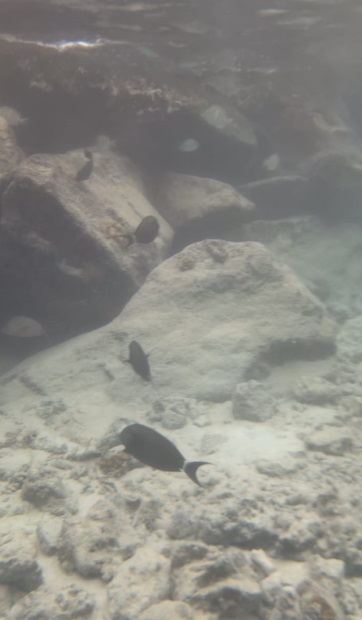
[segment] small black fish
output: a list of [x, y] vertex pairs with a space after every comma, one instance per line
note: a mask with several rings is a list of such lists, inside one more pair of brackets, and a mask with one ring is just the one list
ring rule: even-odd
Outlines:
[[138, 243], [147, 244], [152, 242], [157, 237], [159, 230], [159, 223], [156, 217], [149, 215], [142, 219], [142, 220], [136, 229], [134, 233], [135, 238]]
[[148, 360], [148, 355], [146, 355], [141, 346], [137, 341], [132, 341], [129, 345], [129, 359], [125, 362], [130, 363], [135, 372], [140, 376], [146, 381], [151, 381], [151, 375], [150, 368]]
[[158, 432], [151, 428], [138, 423], [134, 423], [124, 428], [119, 435], [119, 442], [125, 446], [125, 451], [137, 459], [144, 464], [163, 471], [173, 471], [171, 472], [184, 471], [192, 481], [201, 486], [196, 475], [198, 468], [209, 463], [202, 461], [193, 461], [187, 462], [175, 445], [168, 439]]
[[78, 171], [75, 177], [77, 181], [82, 181], [87, 180], [90, 176], [93, 170], [93, 154], [90, 150], [86, 149], [85, 148], [84, 153], [85, 156], [88, 160]]
[[134, 233], [126, 235], [128, 242], [127, 247], [136, 241], [137, 242], [143, 244], [148, 244], [155, 240], [158, 234], [159, 230], [159, 223], [156, 217], [150, 215], [143, 218], [138, 226], [134, 232]]

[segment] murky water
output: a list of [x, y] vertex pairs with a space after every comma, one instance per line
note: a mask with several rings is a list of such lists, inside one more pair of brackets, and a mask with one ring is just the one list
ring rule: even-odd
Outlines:
[[361, 448], [362, 374], [362, 0], [28, 0], [0, 0], [0, 617], [12, 620], [71, 620], [361, 620], [362, 614]]

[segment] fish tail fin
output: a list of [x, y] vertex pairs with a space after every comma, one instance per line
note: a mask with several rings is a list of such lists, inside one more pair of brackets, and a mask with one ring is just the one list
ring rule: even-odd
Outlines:
[[184, 472], [186, 473], [193, 482], [200, 486], [202, 486], [200, 482], [198, 481], [197, 476], [197, 471], [200, 466], [210, 464], [210, 463], [203, 461], [193, 461], [189, 462], [186, 462], [183, 467]]

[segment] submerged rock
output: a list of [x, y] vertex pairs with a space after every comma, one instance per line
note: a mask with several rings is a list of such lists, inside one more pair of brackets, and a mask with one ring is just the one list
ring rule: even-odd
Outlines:
[[208, 238], [222, 238], [235, 227], [239, 227], [252, 216], [254, 208], [253, 204], [231, 186], [213, 179], [173, 173], [169, 173], [161, 177], [155, 199], [158, 209], [165, 219], [172, 227], [175, 232], [173, 250], [178, 251], [188, 244]]
[[137, 551], [133, 557], [120, 565], [115, 576], [109, 585], [108, 590], [109, 611], [111, 620], [135, 620], [143, 611], [169, 597], [171, 589], [170, 560], [151, 546], [144, 546]]
[[311, 450], [324, 453], [324, 454], [336, 456], [342, 456], [350, 453], [354, 446], [352, 435], [345, 431], [342, 433], [340, 429], [332, 428], [328, 428], [328, 429], [316, 431], [306, 439], [306, 446]]
[[170, 620], [172, 617], [172, 620], [193, 620], [195, 616], [191, 607], [185, 603], [178, 601], [167, 600], [151, 606], [139, 615], [139, 620]]
[[36, 558], [37, 554], [35, 532], [28, 529], [24, 531], [23, 525], [18, 518], [13, 518], [11, 527], [9, 523], [4, 523], [0, 532], [1, 557], [0, 560], [0, 584], [9, 585], [17, 590], [29, 592], [38, 588], [43, 582], [43, 574], [42, 569]]
[[96, 606], [96, 602], [95, 598], [91, 593], [74, 584], [67, 587], [59, 588], [52, 592], [48, 586], [31, 593], [17, 602], [13, 607], [9, 615], [9, 620], [33, 620], [37, 618], [44, 620], [74, 620], [81, 618], [86, 620], [91, 617]]
[[64, 521], [58, 546], [58, 558], [63, 569], [67, 571], [74, 571], [84, 578], [99, 578], [107, 582], [114, 577], [118, 565], [124, 557], [129, 557], [125, 547], [130, 541], [125, 541], [124, 545], [119, 543], [117, 532], [112, 519], [97, 521], [89, 518], [85, 519], [73, 517]]
[[271, 220], [280, 218], [294, 216], [307, 211], [307, 204], [308, 180], [301, 176], [288, 176], [272, 177], [249, 183], [238, 187], [241, 193], [254, 203], [255, 207], [254, 214], [255, 219]]
[[321, 377], [308, 377], [304, 378], [302, 377], [297, 383], [293, 391], [293, 395], [296, 400], [302, 403], [313, 405], [323, 406], [337, 403], [341, 394], [340, 390], [337, 385]]
[[[296, 275], [258, 243], [237, 243], [209, 240], [188, 247], [153, 271], [142, 288], [133, 298], [120, 316], [120, 325], [130, 333], [136, 333], [147, 339], [149, 348], [156, 347], [151, 357], [155, 383], [163, 393], [178, 392], [190, 397], [218, 401], [229, 399], [236, 385], [244, 379], [250, 379], [250, 371], [262, 361], [272, 365], [282, 363], [289, 359], [317, 358], [331, 354], [334, 349], [335, 327], [318, 300], [301, 284]], [[126, 389], [123, 378], [119, 378], [108, 390], [114, 399]]]
[[29, 472], [26, 480], [22, 488], [22, 495], [23, 499], [29, 502], [42, 511], [58, 516], [75, 511], [74, 500], [71, 499], [70, 492], [63, 483], [60, 477], [53, 472], [45, 470], [43, 471], [33, 471]]
[[4, 187], [9, 180], [11, 174], [21, 162], [24, 156], [21, 150], [16, 143], [15, 136], [9, 122], [4, 117], [1, 113], [1, 107], [0, 110], [0, 195]]
[[229, 550], [224, 553], [218, 551], [210, 552], [208, 557], [200, 561], [194, 561], [175, 576], [175, 596], [198, 609], [210, 613], [217, 613], [218, 618], [233, 618], [241, 607], [245, 613], [256, 613], [260, 611], [263, 595], [256, 576], [253, 570], [246, 559], [242, 551], [236, 550]]
[[61, 519], [52, 518], [50, 519], [42, 520], [38, 522], [37, 529], [37, 536], [39, 545], [41, 550], [46, 556], [50, 556], [55, 554], [58, 549], [62, 525]]
[[264, 385], [256, 381], [248, 381], [237, 385], [236, 389], [233, 396], [232, 407], [232, 411], [234, 419], [242, 419], [254, 421], [264, 421], [273, 416], [275, 409], [275, 400], [265, 387]]
[[[310, 359], [324, 357], [333, 353], [336, 328], [321, 304], [298, 279], [294, 272], [279, 261], [259, 243], [236, 243], [208, 240], [190, 246], [152, 271], [145, 283], [114, 322], [86, 338], [39, 357], [36, 363], [20, 368], [32, 383], [42, 383], [50, 367], [53, 379], [60, 382], [53, 392], [53, 399], [58, 398], [57, 389], [63, 392], [64, 380], [68, 391], [93, 386], [103, 374], [99, 367], [105, 358], [117, 368], [114, 380], [107, 382], [107, 394], [118, 404], [135, 398], [135, 389], [140, 390], [150, 399], [157, 396], [157, 391], [164, 397], [179, 393], [184, 397], [218, 402], [230, 399], [237, 384], [254, 378], [252, 372], [263, 363], [270, 367], [294, 359]], [[146, 351], [150, 351], [154, 385], [142, 384], [141, 379], [119, 361], [126, 358], [128, 343], [133, 337], [142, 342]], [[82, 373], [71, 372], [75, 351], [77, 358], [82, 357]], [[15, 372], [9, 391], [10, 396], [18, 379]], [[7, 386], [3, 387], [3, 399], [7, 398]]]
[[127, 248], [127, 236], [147, 214], [156, 212], [145, 196], [141, 178], [136, 167], [127, 160], [111, 153], [101, 151], [94, 154], [94, 171], [84, 187], [74, 180], [74, 171], [83, 159], [77, 151], [62, 155], [34, 155], [25, 160], [13, 176], [3, 198], [3, 226], [1, 232], [0, 281], [7, 292], [6, 304], [3, 309], [4, 317], [19, 315], [17, 304], [20, 296], [29, 316], [44, 318], [50, 343], [111, 321], [142, 283], [150, 270], [161, 261], [167, 251], [172, 235], [170, 227], [158, 216], [161, 225], [159, 237], [152, 247], [139, 245]]

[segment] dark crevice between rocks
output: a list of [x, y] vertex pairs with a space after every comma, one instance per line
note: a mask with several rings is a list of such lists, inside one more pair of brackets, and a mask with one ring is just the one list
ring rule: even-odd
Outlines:
[[334, 355], [336, 350], [335, 344], [330, 342], [324, 342], [316, 338], [313, 342], [301, 341], [299, 339], [283, 341], [278, 341], [274, 342], [262, 353], [261, 358], [265, 363], [272, 365], [281, 365], [298, 359], [311, 360], [323, 359]]
[[70, 150], [92, 145], [100, 133], [110, 134], [109, 120], [105, 111], [106, 105], [103, 94], [97, 88], [87, 87], [80, 93], [68, 94], [56, 86], [51, 92], [45, 93], [40, 89], [31, 89], [19, 82], [13, 77], [11, 87], [4, 85], [9, 95], [1, 98], [1, 104], [13, 107], [28, 120], [15, 130], [17, 142], [27, 155], [38, 153], [63, 153]]
[[257, 549], [262, 549], [266, 551], [273, 549], [278, 539], [277, 534], [266, 529], [261, 529], [255, 528], [255, 531], [251, 532], [249, 524], [246, 525], [246, 531], [243, 531], [243, 524], [238, 524], [237, 526], [231, 527], [226, 531], [221, 532], [207, 531], [201, 538], [204, 543], [210, 545], [222, 545], [228, 547], [235, 547], [246, 550]]
[[[2, 58], [0, 68], [1, 104], [15, 108], [26, 121], [15, 129], [18, 144], [26, 154], [41, 153], [60, 153], [92, 145], [100, 134], [108, 135], [115, 143], [122, 154], [127, 155], [146, 171], [152, 173], [168, 170], [203, 177], [207, 177], [234, 184], [253, 180], [264, 176], [261, 166], [262, 160], [274, 150], [267, 134], [258, 127], [254, 132], [236, 137], [233, 131], [225, 132], [206, 122], [199, 113], [201, 97], [198, 101], [198, 111], [192, 109], [192, 95], [188, 94], [187, 86], [180, 84], [180, 93], [160, 84], [157, 88], [147, 80], [135, 86], [136, 92], [129, 92], [121, 85], [133, 80], [134, 67], [124, 60], [123, 76], [116, 78], [106, 74], [103, 67], [105, 60], [84, 51], [62, 52], [50, 49], [36, 49], [31, 45], [22, 45], [16, 52], [19, 61], [14, 63], [12, 47], [1, 42]], [[183, 151], [183, 141], [193, 139], [198, 145], [194, 151]], [[204, 109], [209, 105], [205, 98]], [[156, 89], [157, 99], [153, 99]]]
[[247, 218], [246, 214], [241, 212], [238, 206], [232, 206], [223, 211], [204, 216], [198, 220], [194, 220], [188, 225], [176, 230], [172, 246], [170, 252], [170, 256], [178, 253], [188, 245], [200, 241], [208, 239], [228, 239], [230, 234], [230, 230], [241, 228], [242, 224], [246, 222]]
[[[202, 177], [206, 177], [233, 184], [254, 177], [260, 161], [257, 145], [228, 136], [209, 124], [190, 110], [184, 109], [167, 115], [162, 119], [146, 122], [134, 127], [134, 131], [122, 145], [123, 151], [145, 169], [153, 168], [155, 172], [167, 170]], [[182, 145], [188, 140], [194, 140], [196, 148], [192, 151], [184, 151]]]
[[[46, 346], [94, 329], [106, 324], [118, 315], [136, 289], [129, 279], [118, 270], [116, 266], [112, 267], [107, 256], [102, 256], [101, 250], [88, 245], [89, 261], [84, 264], [79, 276], [73, 275], [62, 269], [62, 252], [58, 255], [55, 249], [43, 239], [35, 234], [27, 235], [17, 227], [7, 226], [3, 224], [0, 229], [0, 289], [7, 292], [2, 301], [0, 317], [0, 324], [4, 324], [12, 316], [29, 316], [39, 321], [46, 329], [46, 338], [35, 342], [35, 347]], [[27, 352], [30, 345], [20, 342], [17, 346]], [[106, 265], [107, 269], [97, 268], [97, 264]], [[79, 239], [78, 243], [88, 243], [83, 239]], [[3, 337], [5, 343], [10, 337]]]
[[323, 144], [323, 132], [316, 127], [313, 115], [307, 108], [306, 102], [301, 97], [294, 100], [282, 97], [279, 93], [271, 89], [263, 92], [259, 99], [253, 100], [248, 105], [244, 106], [244, 112], [257, 126], [262, 128], [262, 134], [269, 143], [278, 144], [278, 148], [286, 169], [293, 170], [300, 160], [311, 155], [320, 149]]

